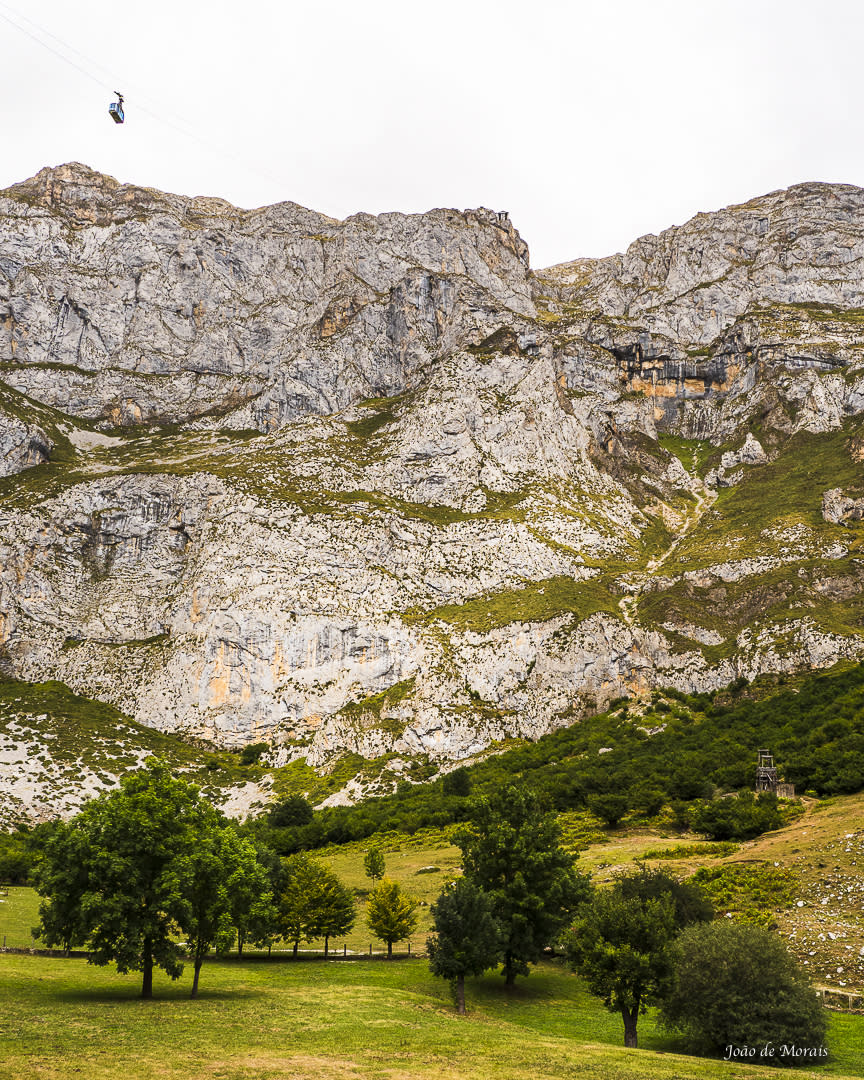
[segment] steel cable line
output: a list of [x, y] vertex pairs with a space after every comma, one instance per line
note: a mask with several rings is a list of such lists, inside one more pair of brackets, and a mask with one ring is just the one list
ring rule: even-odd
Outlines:
[[[20, 12], [4, 0], [0, 0], [0, 18], [106, 91], [110, 85], [130, 85], [124, 80], [119, 80], [100, 65], [56, 35]], [[196, 131], [153, 109], [142, 103], [142, 97], [136, 94], [134, 84], [132, 102], [135, 108], [157, 122], [172, 128], [186, 139], [191, 139], [212, 153], [219, 155], [238, 164], [252, 175], [283, 187], [287, 186], [284, 179], [252, 166], [242, 157], [201, 137]], [[43, 39], [30, 31], [21, 23], [26, 23], [41, 34], [53, 40], [70, 53], [76, 55], [93, 69], [101, 70], [107, 78], [99, 78]], [[143, 101], [152, 100], [144, 96]], [[128, 102], [130, 95], [124, 95]]]

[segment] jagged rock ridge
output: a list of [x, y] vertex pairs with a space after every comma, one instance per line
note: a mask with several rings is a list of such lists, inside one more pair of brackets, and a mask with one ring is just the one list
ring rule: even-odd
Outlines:
[[531, 272], [526, 246], [505, 216], [488, 210], [330, 219], [289, 203], [254, 211], [125, 186], [76, 164], [44, 171], [0, 195], [0, 462], [3, 468], [0, 660], [19, 678], [54, 678], [117, 705], [145, 724], [237, 743], [264, 738], [322, 768], [349, 749], [407, 776], [418, 762], [465, 757], [509, 736], [535, 736], [623, 693], [642, 693], [659, 684], [702, 690], [761, 672], [828, 665], [864, 652], [860, 515], [864, 445], [864, 190], [836, 185], [802, 184], [637, 241], [625, 254]]

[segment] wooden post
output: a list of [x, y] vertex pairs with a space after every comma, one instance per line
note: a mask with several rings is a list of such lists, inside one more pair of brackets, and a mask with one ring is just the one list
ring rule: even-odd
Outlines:
[[347, 958], [347, 943], [343, 943], [343, 956]]

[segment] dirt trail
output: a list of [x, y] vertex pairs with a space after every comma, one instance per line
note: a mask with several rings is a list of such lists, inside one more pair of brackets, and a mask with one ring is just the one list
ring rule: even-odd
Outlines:
[[[620, 600], [618, 605], [627, 626], [634, 626], [638, 602], [651, 576], [659, 570], [687, 536], [699, 523], [704, 514], [713, 504], [717, 497], [717, 492], [702, 485], [701, 492], [696, 493], [696, 503], [686, 515], [673, 540], [661, 554], [648, 561], [644, 571], [635, 572], [628, 576], [632, 589]], [[702, 484], [694, 469], [690, 474], [691, 478]]]

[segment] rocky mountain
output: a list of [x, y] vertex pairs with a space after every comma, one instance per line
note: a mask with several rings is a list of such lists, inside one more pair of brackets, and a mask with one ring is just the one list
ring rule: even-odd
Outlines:
[[152, 728], [233, 746], [266, 739], [277, 763], [303, 758], [321, 770], [350, 754], [378, 761], [383, 783], [474, 754], [512, 737], [534, 737], [624, 695], [643, 695], [656, 685], [702, 691], [761, 673], [827, 666], [864, 655], [864, 190], [842, 185], [801, 184], [637, 240], [624, 254], [531, 271], [527, 247], [505, 214], [484, 209], [330, 219], [289, 202], [255, 211], [128, 186], [72, 163], [0, 192], [0, 663], [5, 674], [27, 681], [58, 680]]

